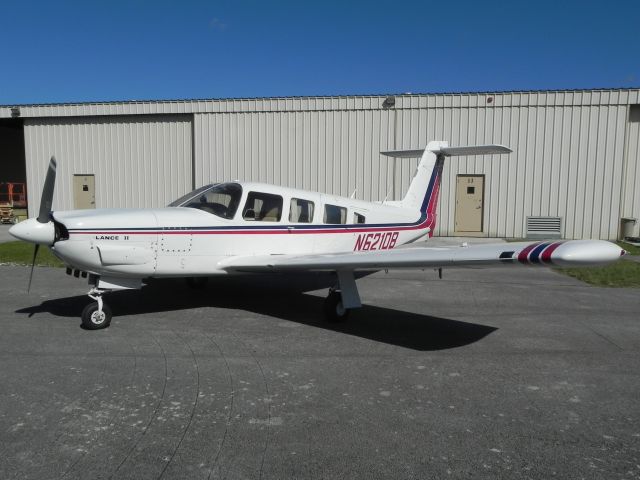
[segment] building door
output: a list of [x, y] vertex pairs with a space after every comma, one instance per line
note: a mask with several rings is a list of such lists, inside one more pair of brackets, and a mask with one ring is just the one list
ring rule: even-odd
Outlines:
[[74, 175], [73, 181], [74, 201], [74, 209], [95, 209], [95, 175]]
[[482, 233], [483, 217], [484, 183], [484, 175], [458, 175], [456, 183], [455, 233], [472, 234]]

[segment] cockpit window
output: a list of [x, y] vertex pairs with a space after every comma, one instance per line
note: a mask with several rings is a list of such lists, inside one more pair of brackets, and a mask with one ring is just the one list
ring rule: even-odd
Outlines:
[[202, 187], [190, 193], [171, 203], [169, 207], [186, 207], [199, 209], [226, 219], [232, 219], [237, 211], [242, 194], [242, 188], [239, 184], [233, 183], [224, 183]]
[[197, 189], [186, 194], [170, 203], [167, 207], [179, 207], [184, 205], [187, 201], [192, 199], [201, 193], [207, 190], [213, 186], [210, 184], [201, 187]]

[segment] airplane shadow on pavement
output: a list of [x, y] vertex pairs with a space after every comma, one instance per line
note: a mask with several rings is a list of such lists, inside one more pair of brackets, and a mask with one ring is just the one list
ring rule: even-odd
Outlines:
[[[347, 334], [375, 341], [420, 351], [431, 351], [461, 347], [478, 341], [495, 331], [494, 327], [364, 304], [362, 308], [353, 311], [345, 323], [330, 323], [325, 321], [323, 315], [324, 298], [304, 292], [328, 287], [334, 280], [323, 278], [279, 278], [256, 276], [257, 277], [213, 279], [202, 289], [191, 289], [181, 280], [150, 280], [144, 289], [113, 292], [104, 297], [114, 313], [114, 317], [208, 307], [249, 311], [254, 313], [310, 326]], [[20, 309], [15, 312], [30, 315], [46, 312], [56, 316], [78, 318], [82, 310], [91, 300], [85, 295], [46, 300], [39, 305]]]

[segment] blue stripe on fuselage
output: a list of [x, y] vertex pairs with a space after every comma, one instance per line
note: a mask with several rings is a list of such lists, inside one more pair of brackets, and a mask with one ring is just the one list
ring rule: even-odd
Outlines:
[[215, 230], [285, 230], [292, 228], [299, 230], [321, 230], [334, 229], [339, 230], [346, 229], [353, 230], [377, 228], [399, 228], [416, 226], [422, 223], [426, 220], [427, 215], [424, 212], [416, 222], [402, 223], [362, 224], [309, 224], [303, 225], [297, 224], [281, 225], [276, 222], [276, 225], [243, 225], [188, 227], [107, 227], [83, 228], [69, 229], [70, 232], [93, 231], [155, 231], [159, 230], [166, 231], [192, 231]]
[[441, 174], [444, 161], [444, 156], [438, 154], [431, 176], [425, 196], [422, 204], [420, 210], [422, 212], [426, 212], [428, 206], [435, 186], [435, 181], [439, 174]]

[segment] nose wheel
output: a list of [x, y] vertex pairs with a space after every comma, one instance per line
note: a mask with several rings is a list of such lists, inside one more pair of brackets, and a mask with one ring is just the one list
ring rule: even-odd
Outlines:
[[94, 330], [106, 328], [110, 325], [112, 314], [111, 309], [103, 301], [102, 296], [106, 291], [94, 288], [87, 295], [97, 302], [95, 303], [91, 303], [84, 308], [81, 316], [82, 322], [82, 327], [88, 330]]

